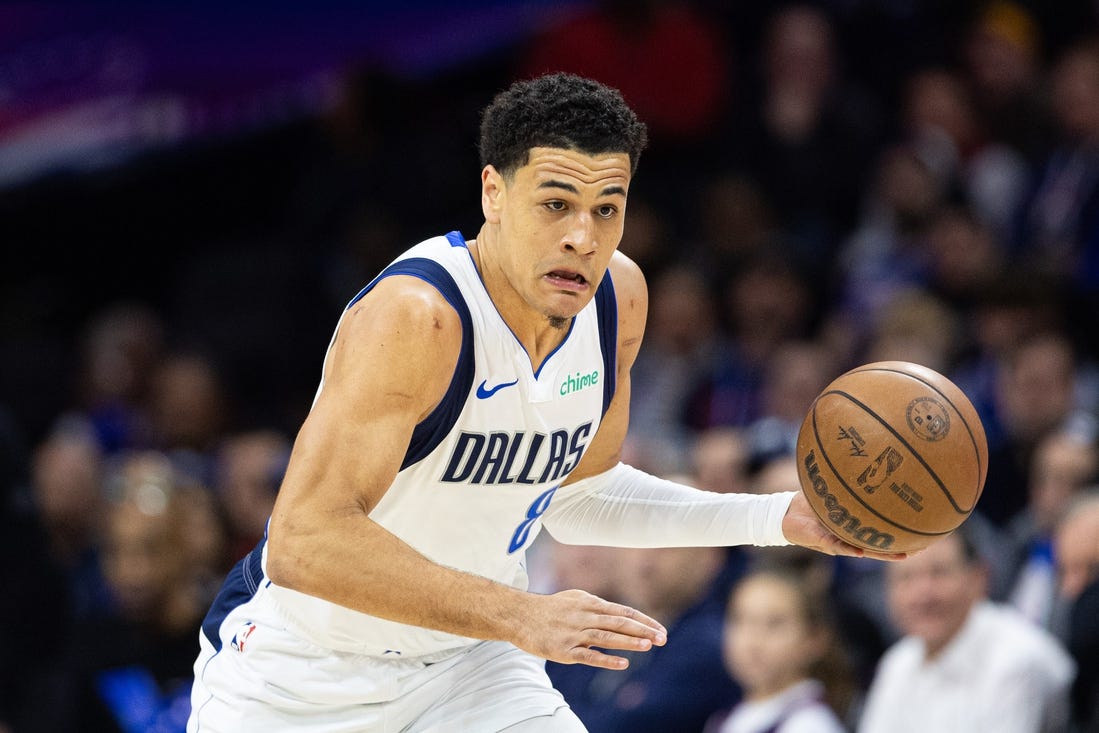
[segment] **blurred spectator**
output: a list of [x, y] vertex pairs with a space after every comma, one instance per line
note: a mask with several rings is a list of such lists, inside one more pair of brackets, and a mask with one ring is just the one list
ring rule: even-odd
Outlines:
[[1094, 426], [1089, 430], [1057, 429], [1043, 436], [1036, 445], [1031, 463], [1026, 507], [1012, 519], [1005, 532], [1010, 554], [1010, 584], [1007, 599], [1031, 621], [1051, 630], [1063, 638], [1063, 620], [1057, 613], [1057, 575], [1053, 541], [1054, 529], [1076, 496], [1089, 486], [1099, 482], [1099, 444]]
[[209, 488], [191, 483], [181, 476], [177, 491], [182, 514], [181, 527], [187, 556], [190, 560], [190, 590], [200, 608], [208, 609], [221, 587], [228, 572], [240, 556], [230, 554], [230, 524], [219, 498]]
[[168, 454], [179, 469], [189, 474], [194, 482], [207, 486], [212, 485], [213, 454], [229, 423], [230, 411], [224, 383], [214, 359], [210, 354], [197, 350], [178, 350], [165, 355], [155, 370], [151, 380], [149, 403], [157, 448]]
[[1078, 674], [1073, 686], [1073, 720], [1080, 733], [1093, 733], [1099, 729], [1099, 486], [1077, 497], [1055, 530], [1055, 553], [1058, 568], [1060, 596], [1070, 607], [1065, 631], [1068, 647], [1078, 666]]
[[1007, 352], [1000, 361], [996, 374], [993, 437], [989, 444], [989, 465], [986, 489], [981, 502], [984, 515], [1003, 527], [1026, 506], [1027, 486], [1035, 446], [1046, 433], [1061, 427], [1070, 427], [1079, 422], [1088, 423], [1087, 406], [1081, 405], [1077, 388], [1081, 381], [1082, 372], [1074, 346], [1063, 333], [1046, 332], [1028, 338]]
[[755, 466], [749, 480], [752, 491], [759, 494], [775, 493], [798, 489], [799, 485], [797, 481], [797, 459], [794, 452], [771, 455]]
[[695, 431], [718, 425], [747, 426], [763, 415], [763, 393], [767, 370], [776, 352], [788, 341], [806, 337], [812, 326], [814, 295], [806, 276], [785, 257], [781, 250], [770, 249], [759, 254], [737, 271], [723, 288], [725, 326], [708, 373], [697, 376], [692, 394], [687, 398], [687, 424]]
[[110, 607], [111, 599], [105, 587], [100, 567], [101, 536], [105, 510], [105, 461], [101, 446], [89, 425], [75, 420], [63, 420], [45, 441], [35, 448], [31, 468], [31, 489], [34, 503], [45, 531], [50, 557], [66, 572], [69, 608], [77, 619], [99, 613]]
[[1008, 145], [990, 138], [960, 75], [944, 68], [930, 68], [915, 73], [907, 82], [902, 111], [904, 134], [924, 145], [933, 148], [942, 166], [942, 175], [948, 177], [981, 222], [1002, 239], [1009, 237], [1029, 180], [1029, 170], [1023, 154]]
[[987, 290], [1004, 269], [1005, 244], [969, 207], [949, 204], [940, 208], [934, 217], [928, 232], [928, 244], [930, 257], [929, 290], [957, 311], [958, 317], [968, 317], [977, 303], [979, 295]]
[[228, 556], [234, 558], [244, 557], [262, 537], [287, 465], [291, 444], [290, 438], [276, 429], [260, 428], [254, 430], [231, 433], [219, 445], [216, 453], [213, 488], [225, 512], [228, 524], [229, 540]]
[[78, 410], [89, 419], [104, 451], [110, 454], [123, 450], [149, 447], [152, 437], [146, 406], [150, 379], [157, 363], [163, 352], [166, 326], [152, 308], [140, 302], [117, 302], [95, 313], [84, 328], [80, 368], [77, 375]]
[[737, 688], [725, 672], [720, 651], [725, 601], [731, 584], [742, 571], [742, 556], [721, 547], [673, 548], [620, 549], [615, 555], [618, 596], [622, 602], [644, 611], [668, 628], [668, 643], [644, 653], [623, 652], [631, 663], [624, 672], [547, 662], [547, 674], [591, 733], [632, 732], [700, 731], [710, 714], [740, 697]]
[[702, 431], [695, 437], [690, 453], [690, 470], [700, 488], [721, 493], [733, 493], [747, 490], [749, 465], [751, 457], [749, 444], [743, 429], [727, 426], [715, 426]]
[[950, 376], [969, 398], [981, 416], [990, 446], [1003, 439], [1003, 429], [997, 417], [997, 384], [1002, 362], [1011, 351], [1026, 340], [1042, 332], [1058, 330], [1062, 321], [1062, 310], [1056, 286], [1049, 280], [1026, 271], [1020, 267], [1008, 266], [984, 285], [974, 287], [974, 303], [965, 316], [962, 351]]
[[761, 390], [761, 414], [746, 429], [751, 455], [752, 468], [756, 468], [773, 459], [794, 454], [800, 428], [814, 400], [830, 381], [839, 375], [840, 367], [831, 351], [822, 344], [804, 339], [791, 339], [778, 347], [768, 361]]
[[879, 144], [880, 113], [873, 99], [858, 89], [840, 62], [833, 19], [818, 7], [807, 2], [782, 5], [768, 19], [763, 30], [763, 46], [743, 103], [737, 108], [746, 112], [733, 121], [729, 134], [724, 137], [730, 158], [728, 168], [743, 172], [759, 184], [790, 240], [789, 255], [812, 267], [828, 263], [841, 235], [853, 223], [868, 169]]
[[887, 564], [889, 606], [904, 637], [884, 654], [872, 684], [858, 726], [859, 733], [883, 733], [889, 731], [935, 731], [939, 733], [989, 731], [1000, 733], [1054, 733], [1065, 730], [1068, 720], [1068, 695], [1076, 667], [1057, 639], [1013, 610], [987, 601], [987, 572], [964, 525], [903, 562]]
[[723, 650], [727, 669], [743, 690], [744, 699], [730, 710], [713, 715], [704, 729], [708, 733], [842, 733], [846, 730], [840, 719], [850, 701], [851, 687], [845, 675], [848, 669], [847, 660], [837, 638], [827, 599], [810, 590], [804, 580], [795, 574], [771, 569], [753, 571], [737, 582], [729, 599], [723, 636]]
[[671, 222], [667, 221], [664, 209], [652, 202], [643, 192], [631, 188], [629, 199], [629, 220], [625, 227], [618, 249], [636, 262], [646, 274], [648, 282], [656, 282], [667, 268], [682, 261], [681, 253], [669, 244], [672, 240], [671, 233]]
[[1075, 498], [1058, 524], [1055, 533], [1055, 554], [1059, 578], [1059, 591], [1063, 597], [1070, 599], [1078, 598], [1088, 586], [1099, 578], [1099, 486], [1093, 486]]
[[624, 551], [616, 547], [606, 546], [573, 545], [559, 542], [543, 531], [537, 537], [528, 552], [528, 572], [531, 590], [535, 592], [551, 593], [568, 589], [581, 589], [605, 599], [616, 602], [622, 597], [623, 574], [620, 569], [619, 556]]
[[1059, 129], [1054, 149], [1043, 161], [1032, 195], [1024, 212], [1022, 230], [1019, 234], [1018, 255], [1033, 269], [1051, 274], [1083, 295], [1099, 291], [1099, 37], [1076, 42], [1059, 55], [1050, 80], [1053, 104]]
[[[830, 699], [836, 710], [846, 721], [852, 720], [860, 704], [861, 691], [869, 685], [877, 663], [894, 633], [883, 605], [879, 607], [879, 597], [883, 596], [882, 561], [830, 556], [803, 548], [792, 547], [744, 547], [748, 568], [757, 571], [774, 571], [783, 574], [795, 573], [808, 594], [823, 598], [829, 608], [844, 655], [832, 661], [847, 668], [836, 668], [837, 676], [832, 682], [845, 688], [850, 684], [854, 688]], [[772, 458], [757, 470], [752, 479], [753, 490], [760, 493], [795, 490], [799, 487], [796, 458], [793, 453]]]
[[858, 222], [842, 243], [834, 263], [829, 298], [834, 310], [830, 315], [831, 341], [849, 342], [848, 351], [862, 349], [880, 311], [898, 291], [926, 285], [933, 264], [929, 242], [932, 225], [939, 210], [947, 199], [949, 179], [937, 150], [914, 141], [887, 147], [875, 160], [875, 182], [867, 188]]
[[716, 361], [718, 334], [713, 302], [707, 282], [700, 272], [686, 264], [665, 270], [651, 285], [650, 308], [646, 336], [631, 372], [630, 439], [648, 456], [643, 465], [652, 466], [658, 473], [684, 471], [684, 454], [689, 438], [685, 412], [690, 390]]
[[900, 360], [920, 364], [943, 374], [949, 373], [956, 357], [960, 334], [960, 327], [955, 312], [937, 297], [919, 287], [898, 291], [882, 308], [878, 314], [861, 362]]
[[1007, 0], [994, 0], [984, 4], [964, 33], [961, 44], [962, 67], [983, 125], [988, 129], [990, 139], [1006, 143], [1032, 160], [1044, 151], [1052, 135], [1052, 122], [1047, 100], [1042, 88], [1042, 61], [1045, 50], [1040, 26], [1024, 4]]
[[696, 215], [697, 225], [691, 233], [696, 243], [691, 254], [702, 264], [712, 283], [728, 282], [738, 270], [772, 245], [778, 233], [778, 226], [771, 206], [759, 184], [745, 174], [734, 171], [723, 171], [707, 184], [696, 202]]
[[194, 558], [188, 553], [186, 507], [180, 502], [181, 487], [168, 459], [160, 453], [144, 452], [124, 456], [112, 477], [116, 496], [105, 519], [103, 570], [118, 610], [86, 619], [73, 627], [70, 645], [48, 680], [25, 701], [34, 712], [27, 731], [79, 730], [87, 733], [144, 731], [183, 732], [190, 707], [190, 683], [199, 627], [204, 610], [194, 592]]

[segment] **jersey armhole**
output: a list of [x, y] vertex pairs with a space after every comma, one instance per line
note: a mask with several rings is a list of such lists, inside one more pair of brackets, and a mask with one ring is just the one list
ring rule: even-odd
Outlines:
[[424, 257], [414, 257], [398, 261], [390, 265], [356, 295], [347, 307], [351, 307], [383, 279], [395, 275], [406, 275], [416, 277], [435, 287], [459, 315], [462, 326], [462, 342], [455, 370], [446, 393], [434, 410], [415, 427], [400, 469], [403, 470], [421, 460], [439, 445], [456, 423], [473, 383], [475, 368], [473, 346], [473, 325], [468, 305], [452, 275], [438, 262]]
[[595, 297], [600, 344], [604, 363], [604, 372], [607, 376], [603, 382], [603, 396], [602, 415], [606, 413], [614, 396], [617, 384], [617, 375], [616, 368], [618, 339], [617, 334], [618, 316], [616, 295], [609, 268], [605, 274], [597, 290]]

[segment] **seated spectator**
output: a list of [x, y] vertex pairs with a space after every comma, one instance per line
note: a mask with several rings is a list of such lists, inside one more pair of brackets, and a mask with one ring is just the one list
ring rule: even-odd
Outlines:
[[1082, 733], [1094, 733], [1099, 730], [1099, 488], [1093, 488], [1077, 496], [1056, 528], [1054, 541], [1059, 577], [1060, 597], [1070, 605], [1065, 634], [1068, 647], [1078, 666], [1078, 674], [1073, 687], [1073, 722]]
[[286, 468], [291, 445], [290, 439], [279, 431], [271, 429], [259, 429], [229, 434], [221, 443], [216, 453], [213, 488], [225, 510], [230, 536], [229, 556], [235, 559], [246, 555], [264, 535], [267, 519], [271, 514], [276, 494]]
[[183, 489], [166, 456], [151, 452], [125, 456], [112, 478], [117, 491], [104, 522], [103, 570], [118, 610], [89, 618], [74, 627], [67, 653], [63, 655], [48, 683], [39, 686], [28, 703], [36, 710], [29, 732], [76, 730], [86, 733], [129, 733], [133, 731], [183, 733], [190, 708], [190, 691], [197, 638], [205, 606], [193, 591], [193, 560], [186, 545], [187, 509], [181, 500]]
[[1063, 626], [1059, 611], [1056, 564], [1053, 543], [1054, 528], [1076, 496], [1088, 486], [1099, 482], [1099, 448], [1094, 431], [1086, 432], [1063, 429], [1050, 432], [1037, 443], [1032, 461], [1027, 506], [1010, 522], [1006, 533], [1011, 577], [1007, 600], [1033, 621], [1052, 630], [1060, 636]]
[[687, 467], [681, 464], [691, 435], [684, 420], [685, 406], [690, 398], [690, 391], [714, 366], [717, 360], [719, 335], [714, 304], [708, 281], [702, 272], [692, 266], [682, 265], [665, 270], [650, 285], [650, 309], [646, 336], [631, 372], [630, 439], [644, 454], [644, 467], [657, 473], [686, 471]]
[[111, 599], [105, 589], [100, 560], [100, 534], [105, 508], [105, 459], [103, 450], [90, 423], [75, 418], [61, 420], [53, 431], [33, 452], [31, 467], [31, 496], [44, 530], [50, 559], [65, 573], [69, 608], [74, 618], [79, 619], [105, 611], [111, 606]]
[[[843, 652], [837, 645], [827, 600], [809, 589], [809, 584], [794, 572], [773, 569], [753, 570], [737, 583], [732, 592], [726, 614], [723, 643], [726, 666], [730, 674], [743, 690], [744, 699], [729, 710], [712, 716], [705, 728], [706, 733], [843, 733], [845, 729], [837, 713], [849, 702], [850, 687], [844, 674], [848, 668]], [[830, 691], [825, 683], [826, 679], [835, 681]]]
[[155, 369], [150, 381], [149, 407], [157, 449], [170, 456], [177, 469], [188, 475], [192, 481], [208, 486], [212, 484], [213, 456], [217, 445], [224, 436], [231, 412], [228, 399], [227, 388], [215, 357], [204, 349], [176, 349], [164, 355]]
[[715, 426], [702, 431], [696, 436], [690, 454], [691, 471], [697, 478], [698, 487], [720, 493], [734, 493], [748, 490], [747, 479], [750, 457], [747, 437], [742, 429], [728, 426]]
[[122, 451], [149, 447], [153, 438], [146, 402], [151, 378], [164, 349], [165, 325], [159, 315], [148, 305], [140, 302], [121, 301], [109, 305], [94, 313], [83, 328], [76, 377], [78, 394], [75, 410], [92, 425], [103, 452], [109, 455]]
[[988, 481], [981, 502], [985, 516], [1004, 527], [1026, 506], [1028, 478], [1035, 448], [1039, 440], [1053, 429], [1071, 428], [1087, 421], [1087, 405], [1082, 403], [1079, 387], [1083, 382], [1086, 366], [1076, 345], [1062, 331], [1049, 331], [1026, 338], [1008, 351], [999, 362], [995, 379], [993, 433], [1000, 435], [999, 439], [989, 438], [989, 460]]
[[[845, 651], [845, 662], [850, 665], [850, 674], [853, 684], [862, 689], [869, 685], [876, 665], [892, 636], [886, 610], [877, 609], [877, 597], [882, 595], [883, 582], [881, 578], [884, 563], [872, 559], [835, 557], [798, 547], [757, 547], [747, 546], [742, 549], [749, 567], [756, 571], [771, 569], [781, 573], [796, 573], [808, 593], [825, 598], [841, 644]], [[798, 481], [796, 457], [793, 452], [771, 458], [752, 475], [753, 492], [770, 493], [798, 489]], [[856, 699], [844, 704], [846, 710], [836, 709], [846, 720], [851, 718], [858, 703]]]
[[617, 598], [659, 620], [668, 630], [668, 644], [641, 653], [621, 652], [631, 663], [624, 672], [547, 662], [547, 674], [591, 733], [699, 731], [713, 712], [739, 698], [739, 691], [724, 669], [721, 648], [724, 609], [730, 584], [741, 573], [741, 556], [721, 547], [621, 549], [616, 556]]
[[1069, 690], [1075, 674], [1074, 662], [1056, 638], [1011, 608], [989, 602], [986, 593], [988, 574], [964, 525], [903, 562], [887, 564], [887, 590], [890, 609], [904, 636], [885, 653], [872, 683], [858, 725], [858, 733], [883, 733], [905, 731], [1027, 733], [1053, 733], [1066, 730], [1069, 712]]

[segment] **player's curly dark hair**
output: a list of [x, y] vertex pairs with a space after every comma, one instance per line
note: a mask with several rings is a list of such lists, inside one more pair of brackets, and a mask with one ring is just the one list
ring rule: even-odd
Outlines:
[[536, 147], [550, 147], [574, 150], [590, 155], [625, 152], [629, 155], [632, 173], [636, 171], [640, 155], [647, 143], [647, 128], [625, 102], [619, 91], [593, 80], [566, 73], [552, 73], [529, 80], [518, 81], [497, 95], [482, 115], [479, 149], [482, 167], [492, 164], [502, 175], [509, 176], [528, 161], [529, 149]]

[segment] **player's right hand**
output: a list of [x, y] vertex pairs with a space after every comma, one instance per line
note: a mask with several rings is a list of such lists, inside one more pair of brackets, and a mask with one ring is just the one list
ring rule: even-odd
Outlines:
[[528, 616], [514, 641], [518, 647], [545, 659], [565, 664], [581, 664], [610, 669], [624, 669], [629, 665], [626, 658], [606, 653], [601, 650], [649, 651], [654, 645], [661, 646], [667, 642], [667, 631], [662, 624], [633, 608], [608, 601], [581, 590], [574, 589], [547, 595], [532, 595]]

